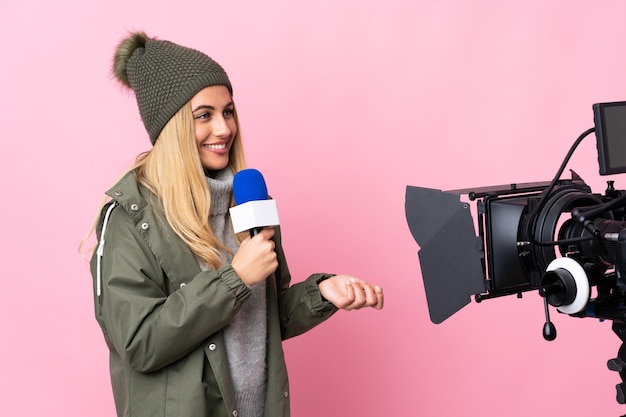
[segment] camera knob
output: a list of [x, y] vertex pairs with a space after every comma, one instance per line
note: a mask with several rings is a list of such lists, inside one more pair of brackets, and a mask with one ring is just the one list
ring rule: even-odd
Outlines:
[[616, 395], [616, 399], [619, 404], [625, 404], [626, 402], [626, 384], [622, 383], [616, 385], [616, 389], [617, 393]]
[[622, 359], [618, 357], [619, 358], [615, 358], [608, 360], [607, 365], [608, 369], [614, 371], [622, 373], [625, 369], [626, 371], [626, 362]]
[[584, 268], [576, 260], [566, 257], [554, 259], [548, 266], [545, 273], [542, 275], [539, 290], [540, 295], [546, 298], [547, 302], [551, 305], [556, 307], [559, 312], [571, 315], [582, 311], [589, 301], [590, 291], [590, 285]]

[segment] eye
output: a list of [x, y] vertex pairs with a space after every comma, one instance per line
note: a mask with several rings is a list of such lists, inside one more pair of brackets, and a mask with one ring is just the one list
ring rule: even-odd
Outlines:
[[208, 112], [204, 112], [194, 115], [194, 119], [209, 119], [211, 116], [212, 115]]
[[234, 112], [234, 109], [232, 108], [228, 108], [224, 110], [223, 115], [223, 116], [228, 118], [233, 116]]

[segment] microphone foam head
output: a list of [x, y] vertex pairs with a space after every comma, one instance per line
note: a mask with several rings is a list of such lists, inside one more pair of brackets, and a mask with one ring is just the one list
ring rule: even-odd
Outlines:
[[264, 200], [268, 200], [268, 193], [265, 181], [262, 174], [258, 170], [250, 168], [242, 170], [236, 173], [233, 182], [233, 194], [236, 206], [251, 201]]

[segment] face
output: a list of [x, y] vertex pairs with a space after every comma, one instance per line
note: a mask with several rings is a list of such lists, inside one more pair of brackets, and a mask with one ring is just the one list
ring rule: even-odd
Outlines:
[[234, 103], [226, 86], [209, 86], [198, 92], [190, 101], [193, 115], [196, 141], [201, 162], [204, 168], [208, 170], [221, 170], [229, 164], [229, 152], [238, 129], [234, 117]]

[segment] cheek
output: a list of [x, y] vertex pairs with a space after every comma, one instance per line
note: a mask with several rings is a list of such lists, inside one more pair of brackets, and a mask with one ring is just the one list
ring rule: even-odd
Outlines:
[[229, 128], [231, 132], [231, 136], [234, 138], [237, 132], [237, 127], [236, 123], [233, 118], [232, 120], [229, 120]]
[[208, 129], [205, 125], [197, 124], [195, 127], [195, 135], [196, 141], [198, 145], [206, 138], [208, 134], [207, 133]]

